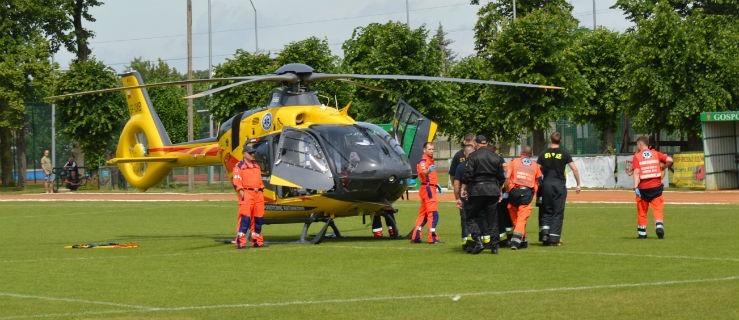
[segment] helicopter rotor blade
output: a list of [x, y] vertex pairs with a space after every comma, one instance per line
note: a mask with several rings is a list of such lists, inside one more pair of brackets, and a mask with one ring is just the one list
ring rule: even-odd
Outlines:
[[546, 89], [565, 89], [562, 87], [546, 85], [509, 82], [487, 80], [455, 78], [427, 76], [407, 75], [401, 75], [355, 74], [334, 74], [314, 73], [307, 79], [310, 81], [328, 80], [337, 79], [376, 79], [399, 80], [426, 81], [432, 81], [453, 82], [462, 83], [485, 84], [507, 86], [524, 87]]
[[248, 83], [262, 81], [274, 81], [295, 82], [299, 81], [298, 77], [294, 74], [286, 73], [288, 74], [276, 75], [266, 75], [251, 77], [241, 77], [248, 80], [238, 82], [223, 86], [218, 87], [198, 93], [188, 96], [184, 97], [184, 99], [191, 99], [203, 97], [209, 95], [241, 85]]
[[135, 86], [131, 86], [111, 88], [72, 93], [47, 97], [44, 99], [59, 100], [69, 97], [92, 94], [115, 92], [136, 89], [169, 86], [180, 86], [190, 84], [213, 82], [235, 81], [251, 79], [264, 76], [249, 76], [247, 77], [237, 77], [221, 78], [203, 79], [199, 79], [176, 81], [162, 82], [158, 83], [144, 84]]
[[377, 87], [362, 83], [342, 78], [337, 78], [335, 80], [347, 83], [364, 88], [370, 90], [380, 92], [390, 92], [390, 90], [385, 89]]

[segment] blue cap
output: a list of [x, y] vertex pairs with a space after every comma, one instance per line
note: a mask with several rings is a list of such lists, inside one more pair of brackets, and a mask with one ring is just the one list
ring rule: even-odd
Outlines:
[[256, 149], [251, 145], [244, 145], [243, 150], [243, 152], [250, 153], [255, 153], [256, 151]]

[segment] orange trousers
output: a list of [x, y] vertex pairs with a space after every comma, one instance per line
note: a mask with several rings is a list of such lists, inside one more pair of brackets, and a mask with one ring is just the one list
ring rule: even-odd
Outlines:
[[251, 238], [253, 246], [262, 246], [264, 240], [261, 232], [265, 207], [262, 193], [258, 191], [247, 190], [244, 198], [239, 200], [239, 204], [237, 224], [237, 231], [236, 248], [242, 248], [246, 246], [246, 235], [251, 228]]
[[528, 219], [531, 215], [533, 207], [531, 202], [527, 205], [515, 206], [509, 203], [507, 206], [510, 217], [512, 222], [514, 226], [513, 234], [521, 234], [526, 239], [526, 224]]
[[438, 199], [436, 186], [426, 185], [421, 185], [419, 192], [421, 203], [412, 236], [412, 240], [420, 241], [421, 235], [421, 231], [424, 225], [427, 225], [428, 229], [428, 242], [433, 243], [439, 239], [435, 229], [438, 223]]
[[647, 216], [649, 207], [651, 206], [653, 214], [654, 221], [664, 221], [664, 214], [663, 210], [664, 206], [664, 199], [662, 195], [658, 196], [660, 197], [655, 198], [648, 202], [644, 200], [639, 197], [636, 197], [637, 213], [637, 222], [638, 226], [647, 226], [648, 222]]

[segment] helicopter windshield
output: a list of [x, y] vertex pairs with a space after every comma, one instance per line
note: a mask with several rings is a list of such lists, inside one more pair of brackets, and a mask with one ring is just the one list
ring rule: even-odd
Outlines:
[[351, 173], [355, 175], [371, 175], [383, 169], [382, 166], [388, 159], [406, 162], [400, 153], [400, 148], [393, 147], [383, 136], [388, 134], [378, 127], [379, 131], [366, 124], [361, 125], [314, 125], [310, 127], [326, 140], [328, 157], [339, 173]]
[[358, 122], [356, 125], [369, 131], [367, 132], [377, 136], [381, 139], [386, 142], [386, 146], [388, 146], [395, 150], [395, 153], [402, 158], [405, 158], [405, 153], [403, 149], [396, 140], [392, 138], [390, 134], [382, 128], [377, 125], [370, 123], [362, 122]]

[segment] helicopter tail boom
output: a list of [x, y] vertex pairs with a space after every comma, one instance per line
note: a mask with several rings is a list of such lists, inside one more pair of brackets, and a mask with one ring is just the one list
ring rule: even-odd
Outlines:
[[[206, 165], [218, 163], [218, 144], [210, 141], [204, 142], [200, 141], [184, 144], [172, 145], [164, 127], [154, 109], [145, 87], [125, 90], [127, 105], [130, 117], [120, 135], [115, 158], [108, 161], [108, 163], [118, 165], [123, 175], [130, 184], [143, 191], [157, 184], [170, 173], [173, 167]], [[123, 86], [138, 86], [144, 83], [137, 71], [122, 75]]]

